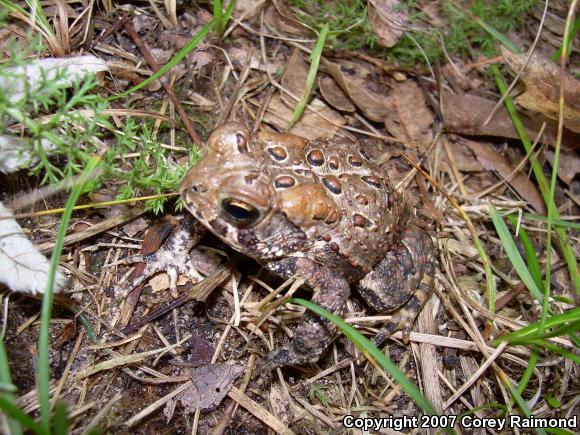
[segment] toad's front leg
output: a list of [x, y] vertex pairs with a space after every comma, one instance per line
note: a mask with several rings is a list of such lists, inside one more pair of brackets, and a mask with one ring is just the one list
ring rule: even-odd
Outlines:
[[134, 279], [130, 281], [126, 281], [119, 289], [121, 294], [125, 294], [142, 283], [153, 275], [159, 272], [167, 272], [170, 279], [170, 288], [173, 294], [177, 294], [177, 278], [179, 274], [185, 276], [196, 282], [200, 281], [203, 277], [198, 272], [191, 261], [190, 256], [190, 252], [202, 237], [205, 232], [205, 228], [189, 214], [186, 215], [179, 226], [175, 229], [156, 252], [140, 255], [131, 256], [119, 262], [118, 264], [144, 263], [146, 268]]
[[[307, 310], [301, 322], [295, 331], [293, 340], [289, 345], [271, 352], [266, 356], [262, 372], [267, 375], [274, 369], [281, 366], [316, 362], [320, 356], [324, 352], [335, 337], [337, 328], [334, 324], [319, 316]], [[311, 301], [338, 316], [342, 316], [350, 291], [349, 285], [344, 278], [332, 270], [303, 258], [287, 258], [266, 265], [267, 269], [281, 276], [288, 277], [296, 275], [305, 279], [307, 284], [315, 291]]]

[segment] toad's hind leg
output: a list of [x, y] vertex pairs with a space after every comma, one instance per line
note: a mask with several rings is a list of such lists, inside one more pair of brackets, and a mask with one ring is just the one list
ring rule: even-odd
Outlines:
[[402, 330], [404, 343], [408, 342], [412, 326], [417, 316], [432, 293], [434, 281], [435, 266], [434, 251], [431, 239], [424, 230], [415, 226], [409, 226], [404, 231], [401, 239], [377, 266], [359, 282], [358, 291], [368, 304], [381, 313], [388, 313], [397, 310], [390, 320], [373, 339], [374, 344], [379, 345], [396, 330]]
[[[293, 339], [289, 345], [271, 352], [266, 356], [261, 371], [266, 376], [277, 367], [294, 364], [302, 364], [315, 362], [330, 344], [337, 334], [337, 327], [332, 323], [308, 310], [307, 309], [302, 320], [295, 330]], [[346, 302], [349, 296], [350, 288], [348, 282], [336, 272], [330, 269], [303, 258], [288, 258], [268, 264], [267, 268], [279, 275], [289, 277], [295, 275], [305, 278], [306, 282], [314, 291], [312, 301], [335, 315], [342, 316]]]

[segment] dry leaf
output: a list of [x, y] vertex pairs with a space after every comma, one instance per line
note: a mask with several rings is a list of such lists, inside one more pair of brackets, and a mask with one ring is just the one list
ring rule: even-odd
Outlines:
[[350, 99], [362, 112], [369, 119], [376, 122], [383, 122], [388, 114], [389, 110], [387, 97], [379, 92], [375, 86], [377, 82], [374, 76], [372, 66], [362, 62], [341, 61], [340, 64], [330, 62], [322, 58], [321, 61], [325, 68], [327, 73], [331, 75], [340, 87]]
[[434, 115], [427, 106], [423, 93], [418, 85], [414, 81], [408, 80], [394, 86], [391, 96], [392, 111], [385, 120], [385, 126], [390, 133], [408, 146], [414, 147], [418, 147], [422, 150], [426, 150], [434, 138], [431, 130], [431, 126], [434, 122]]
[[245, 66], [248, 60], [248, 54], [252, 53], [250, 60], [250, 68], [266, 72], [267, 71], [271, 74], [275, 74], [282, 64], [276, 58], [268, 57], [267, 65], [264, 65], [261, 54], [253, 49], [253, 45], [249, 43], [247, 39], [242, 38], [238, 38], [232, 46], [228, 48], [227, 52], [233, 64], [243, 67]]
[[190, 92], [188, 96], [188, 97], [194, 105], [200, 108], [207, 109], [209, 109], [215, 107], [218, 103], [214, 100], [209, 99], [198, 93], [194, 92]]
[[248, 21], [257, 16], [261, 11], [265, 3], [265, 0], [238, 0], [235, 5], [233, 13], [233, 16], [237, 18], [242, 18], [247, 21]]
[[[462, 172], [479, 172], [484, 169], [482, 165], [475, 157], [472, 151], [462, 142], [457, 142], [449, 143], [452, 151], [452, 156], [457, 169]], [[442, 164], [449, 165], [446, 153], [445, 152], [442, 157]]]
[[62, 348], [65, 344], [77, 336], [77, 327], [76, 320], [74, 320], [69, 323], [65, 324], [65, 325], [59, 334], [56, 341], [55, 346], [58, 349]]
[[445, 27], [448, 23], [445, 12], [442, 9], [443, 5], [438, 2], [425, 2], [421, 7], [421, 12], [425, 14], [428, 18], [428, 20], [434, 27], [439, 28]]
[[138, 233], [145, 231], [146, 229], [150, 227], [150, 223], [147, 219], [140, 217], [142, 218], [135, 219], [130, 222], [122, 227], [123, 232], [130, 237], [134, 237]]
[[204, 411], [208, 411], [214, 409], [220, 404], [231, 388], [235, 379], [241, 375], [246, 370], [246, 366], [238, 365], [216, 364], [210, 364], [193, 369], [191, 373], [191, 377], [193, 384], [191, 387], [177, 395], [175, 399], [181, 402], [185, 409], [186, 413], [192, 413], [199, 409]]
[[[496, 111], [492, 119], [487, 125], [482, 125], [495, 106], [495, 102], [472, 94], [455, 94], [443, 90], [441, 98], [441, 109], [445, 128], [451, 132], [471, 135], [504, 137], [515, 139], [519, 139], [517, 132], [506, 109], [502, 106]], [[540, 131], [541, 123], [520, 113], [521, 119], [530, 138], [534, 140]], [[562, 142], [567, 148], [576, 149], [580, 144], [577, 133], [566, 131]], [[545, 129], [541, 142], [555, 144], [556, 126], [551, 120]]]
[[324, 75], [318, 79], [318, 83], [321, 94], [327, 103], [340, 111], [349, 112], [353, 112], [357, 109], [355, 107], [335, 81], [335, 80], [328, 76]]
[[[561, 150], [561, 154], [559, 159], [558, 168], [557, 174], [559, 178], [567, 184], [570, 185], [575, 177], [580, 171], [580, 156], [576, 152], [564, 150]], [[553, 166], [554, 156], [554, 152], [550, 150], [545, 153], [547, 159]]]
[[493, 149], [491, 144], [472, 141], [466, 141], [466, 143], [474, 153], [485, 169], [495, 171], [523, 198], [539, 213], [543, 215], [546, 214], [545, 204], [537, 188], [529, 178], [525, 172], [519, 171], [512, 175], [514, 168], [505, 158], [502, 154]]
[[[563, 75], [560, 67], [537, 53], [533, 53], [529, 62], [521, 76], [526, 86], [525, 92], [516, 98], [517, 103], [530, 110], [540, 112], [552, 120], [558, 120], [560, 86], [562, 77], [564, 78], [564, 126], [573, 131], [580, 133], [580, 82], [567, 73]], [[515, 54], [502, 47], [502, 53], [505, 60], [514, 71], [519, 71], [524, 64], [528, 54]]]
[[309, 69], [309, 67], [302, 54], [301, 51], [296, 49], [290, 58], [286, 66], [281, 82], [284, 89], [288, 91], [291, 95], [286, 92], [282, 93], [282, 101], [293, 110], [307, 90], [306, 81]]
[[[337, 112], [329, 108], [319, 98], [314, 98], [308, 105], [299, 121], [288, 132], [313, 140], [321, 137], [332, 138], [341, 126], [345, 124], [344, 118]], [[292, 116], [292, 111], [284, 104], [279, 95], [275, 95], [271, 100], [264, 118], [265, 122], [273, 125], [280, 131], [284, 130]]]
[[398, 41], [403, 34], [405, 27], [409, 20], [408, 10], [407, 12], [399, 0], [369, 0], [368, 13], [369, 19], [373, 33], [377, 36], [377, 42], [381, 45], [388, 48], [393, 47]]
[[151, 54], [155, 60], [159, 65], [164, 65], [171, 59], [174, 54], [174, 50], [168, 50], [157, 48], [151, 48], [150, 51]]
[[191, 331], [191, 338], [190, 340], [192, 352], [191, 350], [190, 361], [195, 365], [206, 365], [210, 363], [213, 356], [215, 352], [215, 349], [213, 345], [201, 335], [194, 331]]
[[300, 23], [298, 20], [294, 19], [291, 14], [290, 15], [286, 9], [284, 16], [275, 8], [276, 2], [274, 2], [274, 5], [267, 8], [264, 14], [264, 22], [267, 28], [274, 29], [277, 34], [286, 34], [296, 36], [311, 36], [311, 31]]

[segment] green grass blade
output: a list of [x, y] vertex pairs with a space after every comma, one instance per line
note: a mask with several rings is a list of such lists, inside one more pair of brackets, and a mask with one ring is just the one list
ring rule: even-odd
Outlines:
[[[566, 327], [570, 324], [573, 324], [580, 321], [580, 307], [566, 311], [563, 313], [551, 316], [546, 319], [545, 325], [545, 330], [552, 328]], [[524, 338], [543, 338], [544, 335], [535, 336], [540, 330], [540, 325], [538, 321], [511, 333], [499, 337], [493, 341], [494, 345], [497, 345], [503, 341], [512, 342]], [[546, 332], [541, 333], [545, 334]]]
[[568, 359], [576, 364], [580, 364], [580, 356], [573, 353], [548, 341], [541, 340], [537, 340], [532, 343], [543, 347], [550, 351], [558, 354]]
[[310, 57], [311, 61], [306, 83], [306, 89], [294, 111], [291, 119], [288, 124], [287, 129], [289, 129], [300, 119], [308, 101], [314, 86], [315, 80], [327, 35], [329, 30], [329, 25], [325, 23], [320, 32], [319, 37]]
[[[577, 17], [573, 25], [569, 34], [568, 49], [568, 53], [572, 52], [571, 51], [571, 45], [575, 37], [580, 29], [580, 17]], [[563, 43], [557, 51], [551, 58], [552, 62], [557, 62], [560, 58], [562, 54], [564, 47]]]
[[222, 35], [224, 31], [224, 26], [222, 16], [223, 18], [222, 1], [220, 0], [214, 0], [213, 3], [213, 17], [216, 23], [216, 32], [220, 35]]
[[65, 404], [60, 402], [55, 404], [54, 411], [54, 428], [53, 435], [67, 435], [69, 431], [69, 422], [67, 412], [67, 408]]
[[[529, 155], [529, 160], [541, 194], [550, 211], [550, 203], [554, 201], [550, 194], [549, 186], [541, 165], [538, 161], [535, 154], [531, 152], [532, 145], [526, 132], [522, 122], [518, 114], [513, 100], [508, 96], [506, 96], [504, 103], [526, 151]], [[574, 252], [569, 243], [567, 233], [561, 228], [556, 228], [556, 232], [562, 252], [566, 261], [569, 272], [576, 289], [576, 293], [580, 295], [580, 274]], [[497, 66], [492, 64], [491, 69], [500, 92], [505, 95], [507, 90], [507, 86], [504, 81]], [[548, 219], [552, 221], [560, 219], [559, 213], [554, 204], [552, 205], [553, 215]]]
[[38, 381], [39, 401], [41, 409], [41, 421], [47, 432], [50, 428], [50, 412], [51, 412], [49, 387], [50, 379], [49, 352], [49, 344], [50, 334], [49, 323], [51, 318], [54, 295], [54, 282], [59, 258], [62, 251], [65, 237], [69, 220], [73, 211], [73, 207], [80, 195], [85, 184], [88, 180], [101, 161], [101, 157], [93, 157], [79, 178], [79, 182], [74, 186], [68, 199], [61, 220], [55, 242], [47, 278], [47, 287], [43, 296], [41, 316], [38, 357]]
[[237, 2], [237, 0], [231, 0], [227, 7], [225, 12], [222, 15], [222, 24], [224, 31], [229, 19], [230, 19]]
[[[4, 385], [13, 385], [11, 375], [10, 368], [3, 340], [0, 340], [0, 382]], [[11, 418], [9, 415], [8, 422], [10, 428], [11, 434], [16, 435], [22, 435], [22, 429], [19, 420], [15, 418]], [[3, 391], [0, 395], [2, 399], [16, 407], [14, 400], [14, 394], [10, 391]]]
[[516, 338], [509, 342], [514, 345], [521, 344], [529, 344], [534, 342], [538, 340], [545, 340], [550, 338], [562, 336], [569, 334], [571, 334], [574, 338], [576, 333], [580, 330], [580, 321], [569, 323], [552, 329], [542, 331], [540, 327], [542, 322], [537, 322], [538, 328], [537, 332], [534, 332], [524, 337]]
[[517, 45], [504, 35], [493, 27], [488, 24], [478, 16], [471, 11], [463, 8], [457, 3], [453, 2], [455, 8], [459, 9], [470, 17], [483, 29], [495, 39], [512, 52], [515, 53], [520, 53], [521, 51]]
[[26, 0], [26, 2], [29, 6], [31, 10], [30, 18], [35, 20], [43, 31], [50, 35], [54, 36], [55, 34], [45, 14], [41, 4], [38, 0]]
[[4, 396], [0, 396], [0, 409], [7, 415], [13, 419], [18, 421], [21, 425], [29, 429], [35, 433], [39, 435], [48, 435], [49, 432], [18, 407], [12, 402], [7, 400]]
[[49, 42], [51, 38], [54, 40], [56, 39], [54, 31], [45, 15], [41, 5], [37, 0], [26, 0], [26, 2], [29, 6], [32, 12], [29, 12], [10, 0], [0, 0], [0, 6], [2, 6], [11, 13], [16, 15], [20, 15], [30, 21], [30, 23], [36, 23], [43, 37]]
[[[537, 257], [537, 253], [524, 228], [520, 227], [519, 230], [519, 237], [524, 249], [526, 259], [526, 263], [530, 273], [537, 287], [541, 291], [545, 290], [543, 285], [541, 269]], [[507, 216], [507, 217], [511, 224], [515, 227], [517, 226], [517, 218], [512, 214]]]
[[368, 358], [372, 358], [384, 369], [389, 372], [401, 387], [422, 410], [427, 414], [432, 415], [438, 414], [432, 404], [422, 395], [420, 391], [404, 374], [399, 368], [363, 335], [339, 317], [333, 314], [313, 303], [299, 298], [291, 298], [288, 302], [300, 304], [317, 314], [336, 324], [343, 334]]
[[528, 364], [520, 381], [517, 388], [518, 392], [521, 394], [523, 393], [533, 374], [533, 371], [537, 363], [538, 359], [538, 348], [533, 346]]
[[502, 243], [502, 245], [516, 272], [526, 287], [535, 298], [542, 304], [544, 297], [526, 266], [508, 229], [499, 212], [492, 206], [490, 206], [490, 212], [493, 223]]
[[[514, 399], [524, 414], [528, 418], [533, 415], [527, 404], [520, 394], [515, 386], [509, 381], [505, 383], [511, 395]], [[542, 429], [535, 429], [536, 433], [543, 435], [547, 433]]]
[[156, 72], [142, 82], [126, 91], [120, 94], [108, 98], [107, 101], [112, 101], [126, 96], [142, 88], [162, 76], [185, 57], [188, 53], [196, 47], [216, 25], [215, 19], [212, 19], [200, 29], [184, 47], [167, 63]]
[[[533, 414], [528, 405], [522, 396], [517, 389], [512, 383], [508, 381], [506, 385], [511, 395], [514, 399], [526, 417], [530, 418]], [[543, 429], [536, 429], [536, 433], [541, 435], [545, 435], [546, 431]]]
[[[570, 221], [560, 220], [551, 220], [552, 225], [557, 226], [564, 228], [569, 228], [577, 230], [580, 230], [580, 223]], [[523, 215], [526, 219], [543, 222], [547, 223], [549, 221], [548, 217], [533, 213], [524, 213]]]

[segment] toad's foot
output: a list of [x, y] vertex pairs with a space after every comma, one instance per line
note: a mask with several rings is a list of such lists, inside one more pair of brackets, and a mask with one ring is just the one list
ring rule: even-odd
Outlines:
[[175, 228], [171, 234], [157, 251], [158, 252], [132, 256], [120, 261], [116, 264], [121, 264], [144, 263], [146, 268], [134, 279], [125, 281], [120, 288], [122, 294], [126, 294], [132, 289], [143, 283], [146, 279], [159, 272], [167, 272], [170, 281], [169, 285], [172, 295], [177, 296], [177, 279], [178, 275], [183, 275], [195, 282], [202, 281], [203, 277], [192, 264], [189, 253], [199, 241], [205, 232], [205, 228], [202, 226], [189, 215], [187, 215], [176, 229]]

